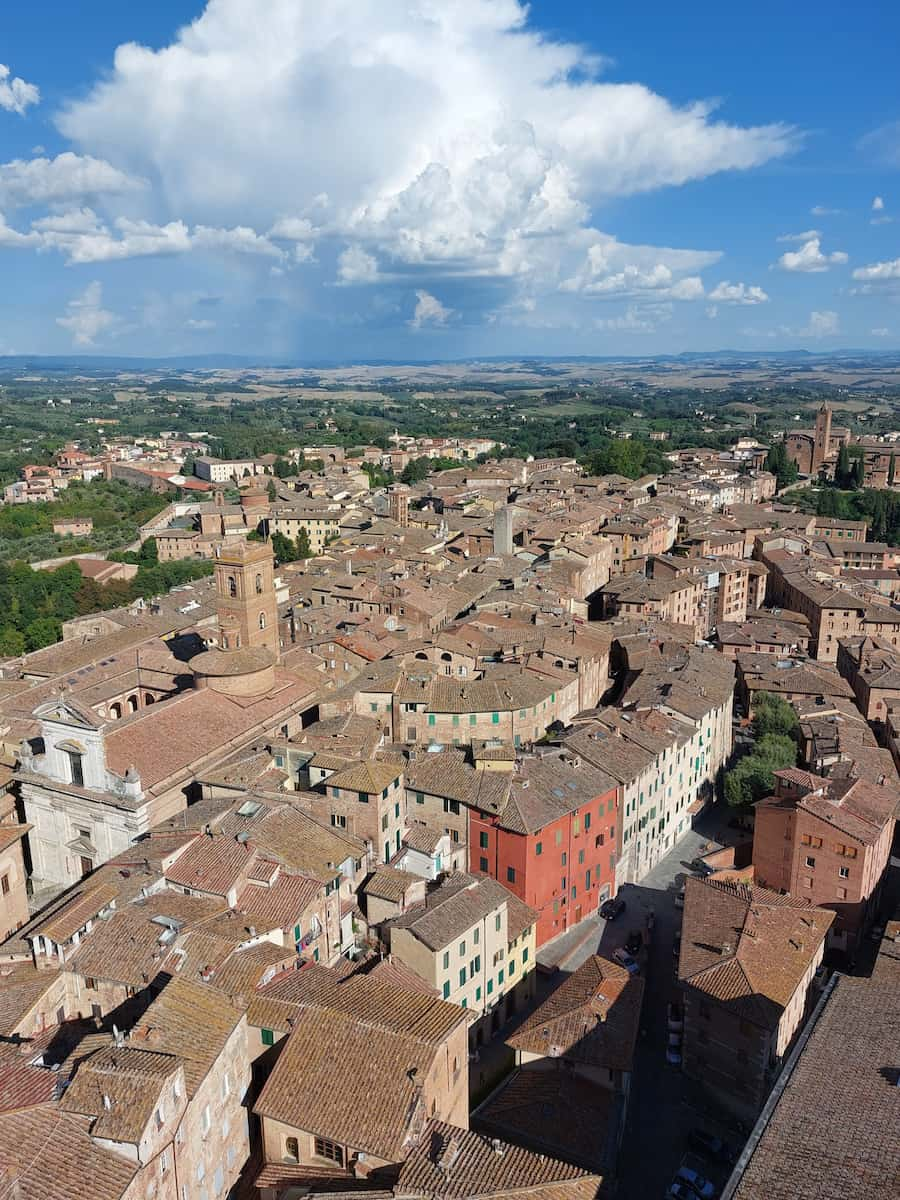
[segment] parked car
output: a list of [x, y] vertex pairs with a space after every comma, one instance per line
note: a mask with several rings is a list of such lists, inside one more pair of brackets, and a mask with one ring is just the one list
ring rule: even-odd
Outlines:
[[622, 899], [618, 897], [604, 902], [600, 909], [600, 914], [603, 919], [609, 921], [615, 920], [626, 908], [626, 902]]
[[682, 1165], [677, 1174], [677, 1179], [684, 1181], [702, 1200], [712, 1200], [716, 1193], [716, 1189], [712, 1182], [691, 1167]]
[[668, 1064], [675, 1066], [680, 1066], [682, 1060], [680, 1047], [667, 1046], [666, 1051], [666, 1060]]
[[696, 1128], [691, 1131], [688, 1136], [688, 1143], [692, 1149], [713, 1161], [727, 1164], [733, 1161], [735, 1156], [731, 1147], [721, 1138], [702, 1129]]
[[685, 890], [683, 886], [676, 895], [674, 901], [676, 909], [683, 909], [685, 901]]
[[629, 933], [624, 944], [625, 950], [632, 955], [637, 955], [643, 946], [643, 936], [639, 930], [634, 930]]
[[697, 1200], [696, 1194], [684, 1181], [676, 1179], [670, 1186], [666, 1193], [667, 1200]]
[[623, 948], [621, 947], [614, 950], [612, 956], [613, 960], [628, 971], [632, 975], [639, 973], [640, 967], [636, 959]]
[[683, 1014], [680, 1005], [676, 1002], [670, 1002], [668, 1006], [667, 1017], [667, 1027], [669, 1031], [674, 1031], [681, 1032], [683, 1029]]

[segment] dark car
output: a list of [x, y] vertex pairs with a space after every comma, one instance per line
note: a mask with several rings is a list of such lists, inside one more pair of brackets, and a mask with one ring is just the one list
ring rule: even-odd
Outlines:
[[632, 956], [637, 955], [641, 950], [643, 943], [643, 938], [642, 933], [638, 930], [633, 930], [628, 935], [624, 944], [625, 950]]
[[610, 921], [614, 920], [625, 911], [626, 905], [625, 901], [620, 898], [606, 900], [600, 908], [600, 916], [605, 920]]
[[721, 1138], [702, 1129], [693, 1129], [688, 1136], [688, 1142], [691, 1148], [714, 1162], [728, 1163], [733, 1161], [734, 1153], [731, 1147]]

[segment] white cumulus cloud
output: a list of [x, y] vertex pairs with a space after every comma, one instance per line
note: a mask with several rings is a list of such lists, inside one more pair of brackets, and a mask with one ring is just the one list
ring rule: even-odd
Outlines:
[[853, 278], [858, 280], [872, 282], [883, 282], [900, 280], [900, 258], [892, 260], [873, 263], [857, 268], [853, 272]]
[[9, 66], [0, 63], [0, 109], [20, 115], [24, 115], [27, 108], [31, 105], [37, 104], [40, 98], [40, 93], [38, 87], [18, 77], [12, 77]]
[[340, 282], [346, 284], [363, 284], [375, 282], [378, 278], [378, 264], [376, 258], [357, 245], [353, 245], [345, 248], [341, 253], [338, 260], [338, 277]]
[[874, 197], [872, 204], [872, 211], [879, 212], [884, 210], [885, 206], [884, 200], [882, 196], [879, 195]]
[[812, 229], [794, 234], [784, 234], [777, 237], [776, 241], [780, 243], [803, 242], [813, 239], [821, 238], [821, 232], [817, 229]]
[[413, 316], [409, 322], [410, 326], [414, 329], [419, 329], [428, 326], [444, 326], [455, 311], [445, 306], [433, 295], [422, 289], [416, 291], [416, 304]]
[[776, 266], [785, 271], [794, 272], [817, 273], [827, 271], [831, 265], [845, 264], [848, 260], [848, 255], [842, 251], [837, 251], [827, 254], [822, 251], [820, 237], [813, 237], [804, 243], [799, 250], [786, 252], [778, 260]]
[[105, 195], [118, 195], [139, 190], [144, 186], [141, 180], [134, 178], [105, 161], [89, 155], [83, 156], [68, 151], [51, 158], [16, 159], [0, 165], [0, 203], [10, 206], [22, 206], [51, 203], [63, 203], [86, 197]]
[[870, 332], [872, 336], [883, 338], [887, 338], [891, 336], [891, 330], [885, 327], [872, 328]]
[[[517, 0], [417, 0], [334, 0], [317, 5], [289, 0], [217, 0], [160, 51], [129, 43], [117, 49], [112, 71], [82, 100], [72, 103], [59, 118], [60, 129], [85, 153], [102, 156], [133, 176], [153, 180], [159, 210], [190, 225], [269, 230], [268, 239], [296, 241], [295, 261], [309, 261], [318, 237], [349, 245], [336, 264], [339, 282], [373, 281], [373, 261], [392, 276], [498, 276], [555, 290], [560, 279], [571, 278], [587, 245], [602, 235], [591, 227], [591, 210], [603, 200], [701, 179], [719, 171], [748, 169], [795, 149], [799, 135], [783, 124], [740, 127], [717, 118], [712, 101], [677, 105], [641, 84], [605, 82], [599, 60], [577, 45], [552, 38], [531, 27], [526, 6]], [[701, 288], [676, 281], [671, 286], [699, 294]]]
[[708, 299], [715, 303], [749, 306], [767, 302], [769, 298], [768, 294], [760, 287], [756, 285], [748, 285], [742, 282], [733, 284], [726, 280], [718, 284], [713, 290], [708, 293]]
[[66, 314], [56, 318], [56, 324], [72, 333], [73, 343], [77, 346], [92, 346], [99, 335], [115, 326], [118, 320], [116, 315], [102, 306], [102, 288], [99, 281], [92, 281], [85, 289], [83, 293], [68, 302]]
[[806, 328], [799, 331], [800, 336], [817, 339], [835, 336], [839, 331], [840, 324], [838, 314], [833, 311], [812, 311]]

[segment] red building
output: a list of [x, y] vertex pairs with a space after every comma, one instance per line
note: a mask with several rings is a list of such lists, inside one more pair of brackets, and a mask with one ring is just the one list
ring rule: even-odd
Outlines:
[[838, 914], [828, 936], [830, 947], [852, 953], [876, 912], [890, 855], [897, 802], [897, 785], [883, 786], [858, 778], [824, 778], [795, 768], [775, 772], [775, 794], [756, 805], [753, 850], [755, 882], [772, 890], [800, 897]]
[[489, 874], [540, 913], [535, 933], [538, 947], [596, 911], [600, 904], [615, 893], [618, 794], [615, 780], [577, 757], [563, 751], [549, 751], [522, 758], [516, 766], [507, 803], [501, 812], [493, 814], [471, 808], [468, 835], [471, 872]]

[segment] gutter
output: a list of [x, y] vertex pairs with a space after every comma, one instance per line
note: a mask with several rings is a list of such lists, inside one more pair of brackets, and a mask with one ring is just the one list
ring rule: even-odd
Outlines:
[[743, 1179], [744, 1174], [763, 1136], [799, 1061], [826, 1006], [836, 989], [838, 982], [843, 976], [838, 972], [831, 977], [808, 1020], [760, 1114], [720, 1196], [720, 1200], [732, 1200]]

